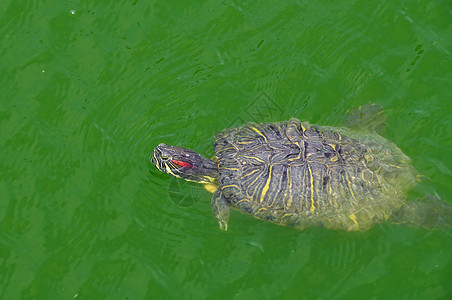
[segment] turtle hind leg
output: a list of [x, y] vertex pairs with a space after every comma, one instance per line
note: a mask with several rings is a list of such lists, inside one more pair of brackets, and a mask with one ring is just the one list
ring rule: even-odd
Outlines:
[[388, 221], [397, 224], [413, 227], [421, 227], [426, 229], [441, 228], [452, 228], [452, 205], [438, 199], [433, 199], [433, 197], [429, 197], [428, 199], [416, 200], [406, 202], [400, 209], [400, 210], [392, 215], [391, 216]]
[[346, 119], [344, 123], [345, 126], [351, 128], [359, 130], [375, 131], [380, 134], [383, 134], [386, 126], [386, 117], [384, 113], [383, 109], [379, 104], [369, 103], [349, 111], [349, 115]]
[[220, 230], [222, 230], [227, 231], [228, 225], [228, 221], [230, 213], [230, 207], [226, 200], [221, 191], [221, 189], [217, 189], [212, 198], [212, 211], [213, 215], [218, 221]]

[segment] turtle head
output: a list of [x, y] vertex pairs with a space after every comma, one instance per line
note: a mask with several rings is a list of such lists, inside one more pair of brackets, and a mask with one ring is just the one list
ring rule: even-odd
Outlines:
[[191, 150], [180, 147], [166, 145], [162, 143], [155, 148], [150, 158], [155, 167], [161, 171], [172, 176], [190, 181], [201, 183], [215, 183], [218, 179], [218, 171], [217, 164], [213, 161], [205, 158], [201, 155]]

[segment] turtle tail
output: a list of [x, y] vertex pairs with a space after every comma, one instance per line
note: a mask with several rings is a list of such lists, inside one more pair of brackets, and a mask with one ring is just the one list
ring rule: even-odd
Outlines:
[[399, 211], [390, 216], [388, 221], [392, 223], [413, 227], [420, 227], [428, 229], [452, 228], [452, 205], [432, 196], [424, 199], [408, 201], [401, 207]]

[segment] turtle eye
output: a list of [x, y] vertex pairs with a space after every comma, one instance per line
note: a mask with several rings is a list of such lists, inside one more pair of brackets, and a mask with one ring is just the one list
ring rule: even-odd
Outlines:
[[167, 161], [171, 158], [169, 156], [165, 155], [164, 156], [162, 153], [161, 158], [163, 161]]

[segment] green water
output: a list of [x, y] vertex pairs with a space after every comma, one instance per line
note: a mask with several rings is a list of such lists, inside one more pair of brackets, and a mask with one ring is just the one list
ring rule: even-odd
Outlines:
[[370, 102], [384, 106], [387, 117], [386, 135], [411, 157], [417, 170], [427, 177], [410, 197], [427, 195], [452, 204], [452, 100], [451, 93], [452, 5], [450, 1], [413, 0], [397, 1], [199, 1], [188, 4], [184, 1], [5, 1], [0, 2], [0, 96], [0, 299], [8, 299], [320, 299], [449, 299], [452, 295], [452, 230], [427, 230], [383, 224], [364, 232], [332, 231], [320, 228], [298, 231], [266, 223], [233, 211], [227, 232], [220, 232], [211, 214], [210, 195], [193, 184], [180, 183], [157, 171], [148, 161], [152, 149], [160, 142], [191, 148], [209, 157], [213, 155], [213, 136], [219, 129], [249, 121], [279, 121], [294, 117], [317, 124], [341, 126], [348, 109]]

